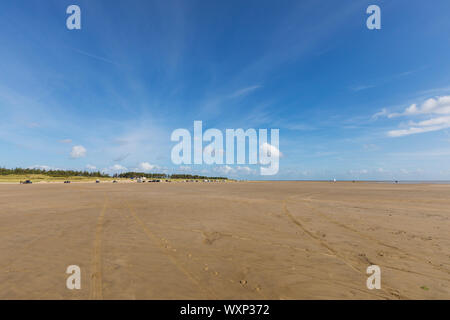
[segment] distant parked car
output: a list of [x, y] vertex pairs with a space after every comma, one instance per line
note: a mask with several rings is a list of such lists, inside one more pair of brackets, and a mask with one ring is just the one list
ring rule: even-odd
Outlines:
[[72, 182], [70, 181], [66, 180], [68, 181], [64, 181], [65, 184], [70, 183]]
[[113, 183], [117, 183], [117, 180], [114, 180]]
[[100, 179], [99, 181], [97, 178], [96, 183], [100, 183]]
[[20, 181], [21, 184], [32, 184], [32, 181], [30, 180], [24, 180], [26, 181], [21, 182], [23, 181]]

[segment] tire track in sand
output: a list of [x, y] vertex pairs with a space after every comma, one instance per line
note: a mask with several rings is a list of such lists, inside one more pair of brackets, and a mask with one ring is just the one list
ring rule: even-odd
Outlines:
[[[299, 221], [299, 219], [294, 217], [290, 212], [287, 207], [287, 200], [283, 200], [283, 210], [287, 217], [296, 225], [306, 234], [313, 240], [323, 247], [329, 252], [331, 256], [333, 256], [361, 275], [364, 276], [366, 275], [361, 271], [359, 267], [354, 266], [349, 260], [309, 230]], [[410, 299], [407, 297], [399, 294], [398, 291], [388, 286], [384, 285], [384, 287], [379, 290], [389, 296], [394, 296], [397, 298]], [[377, 294], [371, 293], [373, 295], [378, 296]]]
[[[231, 279], [227, 279], [223, 277], [220, 273], [215, 270], [209, 268], [209, 266], [201, 259], [197, 258], [188, 251], [187, 250], [185, 255], [189, 257], [189, 260], [194, 262], [199, 265], [203, 265], [203, 271], [209, 273], [213, 279], [217, 279], [223, 282], [228, 282], [235, 283], [235, 280]], [[164, 228], [180, 231], [188, 232], [192, 232], [200, 234], [204, 236], [204, 230], [184, 228], [175, 226], [169, 226], [158, 223], [146, 222], [145, 225], [149, 228], [155, 227]], [[135, 219], [134, 221], [130, 209], [128, 212], [124, 212], [121, 210], [127, 209], [126, 206], [120, 206], [119, 212], [122, 217], [126, 219], [132, 219], [133, 223], [138, 223]], [[175, 252], [180, 252], [180, 250], [176, 249], [169, 245], [168, 241], [164, 238], [161, 238], [158, 240], [161, 245], [166, 251], [175, 250]], [[261, 239], [255, 239], [242, 237], [229, 233], [222, 233], [225, 235], [240, 240], [261, 241]], [[269, 299], [264, 293], [257, 289], [256, 292], [261, 298], [266, 300]], [[289, 246], [285, 246], [292, 249], [304, 251], [304, 249], [300, 248], [292, 248]], [[267, 240], [267, 244], [278, 245], [271, 243]], [[154, 235], [156, 240], [157, 236], [158, 235]], [[277, 246], [282, 247], [282, 244]], [[197, 281], [200, 283], [202, 281]], [[212, 290], [208, 291], [211, 292]]]
[[[307, 198], [303, 198], [299, 199], [303, 204], [329, 222], [354, 233], [363, 238], [376, 243], [381, 246], [384, 246], [391, 249], [396, 250], [400, 253], [409, 257], [417, 261], [424, 262], [424, 259], [397, 247], [386, 243], [374, 237], [367, 234], [363, 233], [356, 229], [344, 224], [337, 221], [327, 216], [326, 214], [314, 207], [310, 204], [317, 199], [312, 199], [312, 195]], [[435, 264], [430, 261], [429, 262], [425, 261], [429, 264], [435, 269], [445, 273], [450, 274], [450, 272], [445, 268]], [[450, 281], [450, 280], [442, 278], [438, 278], [434, 277], [439, 280]]]
[[102, 266], [101, 262], [102, 254], [101, 256], [102, 243], [103, 229], [104, 219], [108, 203], [108, 199], [106, 194], [105, 194], [103, 206], [98, 218], [95, 233], [95, 238], [93, 248], [92, 266], [91, 281], [90, 299], [97, 300], [103, 300], [102, 283]]
[[124, 202], [129, 210], [130, 214], [134, 219], [138, 225], [140, 225], [144, 233], [160, 250], [164, 255], [168, 257], [174, 266], [179, 270], [193, 283], [202, 291], [208, 295], [206, 296], [211, 296], [217, 299], [217, 297], [212, 291], [205, 287], [185, 268], [183, 266], [172, 254], [168, 253], [163, 244], [158, 238], [147, 226], [139, 217], [136, 213], [133, 207], [129, 204], [127, 200], [124, 199]]

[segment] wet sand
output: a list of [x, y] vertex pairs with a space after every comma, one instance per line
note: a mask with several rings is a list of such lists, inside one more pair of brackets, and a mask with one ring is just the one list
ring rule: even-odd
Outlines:
[[[240, 182], [236, 183], [158, 183], [130, 184], [92, 183], [25, 185], [0, 185], [0, 299], [450, 299], [450, 185], [306, 182]], [[377, 264], [381, 269], [381, 290], [369, 290], [366, 286], [366, 267]], [[66, 289], [66, 267], [77, 264], [81, 269], [81, 290]]]

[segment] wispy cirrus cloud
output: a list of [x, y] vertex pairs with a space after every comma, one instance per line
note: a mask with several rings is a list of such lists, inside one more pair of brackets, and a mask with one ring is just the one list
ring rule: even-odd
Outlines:
[[372, 88], [376, 87], [376, 85], [356, 85], [358, 86], [354, 86], [350, 87], [351, 90], [356, 92]]
[[78, 53], [87, 57], [88, 57], [101, 61], [114, 65], [119, 65], [113, 61], [110, 60], [106, 58], [83, 51], [78, 49], [74, 49], [74, 51]]
[[261, 88], [261, 85], [255, 85], [247, 87], [238, 90], [232, 93], [229, 97], [231, 98], [235, 98], [243, 96], [250, 93], [255, 90]]
[[424, 67], [413, 70], [411, 70], [393, 74], [389, 76], [375, 80], [374, 79], [373, 83], [367, 84], [363, 84], [351, 86], [350, 89], [351, 90], [356, 92], [368, 89], [374, 88], [379, 86], [384, 85], [390, 82], [398, 79], [415, 73], [423, 69], [424, 69]]
[[119, 162], [124, 160], [132, 154], [130, 153], [125, 153], [118, 156], [118, 157], [114, 159], [115, 162]]

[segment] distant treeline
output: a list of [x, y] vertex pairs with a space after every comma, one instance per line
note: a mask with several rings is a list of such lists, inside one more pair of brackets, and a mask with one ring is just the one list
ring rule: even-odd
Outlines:
[[153, 178], [162, 179], [169, 178], [169, 176], [165, 174], [157, 173], [151, 173], [133, 172], [125, 172], [127, 173], [114, 174], [113, 177], [118, 178], [131, 178], [140, 177]]
[[223, 177], [210, 177], [197, 175], [181, 174], [172, 174], [170, 177], [173, 179], [201, 179], [220, 180], [226, 180], [229, 178]]
[[[103, 173], [99, 171], [93, 172], [84, 171], [66, 170], [48, 170], [33, 168], [18, 168], [12, 169], [0, 168], [0, 175], [26, 175], [37, 174], [46, 175], [52, 177], [68, 177], [73, 176], [106, 178], [111, 177], [109, 174]], [[114, 174], [112, 177], [117, 178], [126, 178], [145, 177], [151, 179], [211, 179], [215, 180], [224, 179], [228, 179], [225, 177], [211, 177], [195, 175], [185, 174], [172, 174], [172, 175], [160, 173], [127, 172], [126, 173]]]
[[67, 177], [71, 176], [94, 177], [111, 177], [107, 174], [101, 173], [100, 171], [94, 172], [83, 171], [67, 170], [48, 170], [33, 168], [28, 168], [24, 169], [22, 168], [8, 169], [4, 168], [0, 168], [0, 175], [22, 175], [39, 174], [46, 175], [52, 177]]
[[132, 172], [128, 172], [124, 173], [116, 174], [112, 177], [119, 178], [128, 178], [141, 177], [145, 177], [149, 179], [213, 179], [211, 180], [228, 179], [225, 177], [210, 177], [197, 175], [183, 174], [174, 174], [170, 175], [168, 174], [154, 173]]

